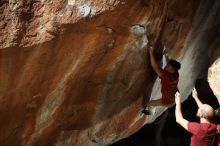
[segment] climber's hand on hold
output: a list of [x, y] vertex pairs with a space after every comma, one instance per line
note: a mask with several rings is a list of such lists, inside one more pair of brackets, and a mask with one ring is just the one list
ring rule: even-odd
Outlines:
[[163, 55], [167, 56], [167, 52], [166, 48], [164, 48], [163, 53]]
[[149, 46], [148, 49], [150, 55], [150, 59], [151, 65], [153, 69], [156, 73], [158, 76], [159, 77], [163, 76], [162, 75], [162, 68], [158, 65], [157, 61], [154, 56], [154, 50], [152, 46]]
[[163, 53], [164, 56], [165, 54], [166, 62], [167, 63], [169, 63], [170, 59], [169, 60], [168, 54], [166, 48], [164, 48]]
[[148, 49], [148, 51], [150, 54], [153, 53], [154, 50], [152, 46], [149, 46]]

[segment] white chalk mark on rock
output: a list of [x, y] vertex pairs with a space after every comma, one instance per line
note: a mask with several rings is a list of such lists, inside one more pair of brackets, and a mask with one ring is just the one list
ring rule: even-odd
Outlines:
[[91, 8], [87, 5], [86, 4], [79, 6], [78, 9], [81, 16], [83, 13], [83, 17], [85, 17], [89, 15], [90, 15], [91, 11]]
[[142, 49], [147, 45], [148, 41], [146, 33], [146, 29], [143, 25], [138, 24], [134, 25], [133, 25], [130, 30], [130, 31], [138, 41], [135, 42], [138, 43], [138, 47], [139, 45], [141, 50]]

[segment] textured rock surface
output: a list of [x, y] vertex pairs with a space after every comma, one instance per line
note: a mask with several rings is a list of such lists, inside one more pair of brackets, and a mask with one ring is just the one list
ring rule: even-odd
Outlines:
[[213, 91], [215, 95], [218, 99], [218, 100], [220, 104], [220, 85], [219, 87], [220, 83], [220, 59], [217, 59], [209, 69], [208, 76], [208, 80]]
[[[173, 58], [178, 58], [183, 64], [179, 87], [184, 97], [188, 96], [195, 80], [209, 65], [200, 65], [208, 61], [207, 51], [213, 41], [201, 47], [200, 43], [205, 41], [199, 38], [207, 37], [205, 31], [215, 27], [211, 26], [218, 17], [219, 1], [209, 2], [205, 1], [167, 0], [130, 0], [126, 1], [118, 0], [103, 1], [81, 0], [59, 0], [23, 1], [8, 1], [2, 0], [0, 4], [0, 15], [1, 19], [0, 26], [0, 83], [0, 144], [9, 146], [17, 145], [28, 146], [32, 145], [47, 146], [51, 145], [64, 146], [103, 146], [114, 142], [133, 133], [139, 129], [146, 123], [153, 121], [165, 108], [158, 108], [152, 117], [141, 117], [139, 112], [142, 106], [150, 96], [154, 96], [159, 92], [157, 81], [154, 85], [155, 75], [150, 67], [146, 51], [148, 40], [156, 47], [157, 60], [161, 59], [162, 42], [166, 47]], [[211, 20], [204, 21], [208, 14]], [[155, 91], [151, 94], [152, 86]], [[211, 31], [217, 32], [213, 28]]]

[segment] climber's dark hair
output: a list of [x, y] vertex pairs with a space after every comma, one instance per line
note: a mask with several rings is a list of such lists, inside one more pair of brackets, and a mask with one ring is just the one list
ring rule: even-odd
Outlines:
[[177, 61], [173, 59], [170, 59], [169, 64], [177, 71], [181, 68], [181, 64]]

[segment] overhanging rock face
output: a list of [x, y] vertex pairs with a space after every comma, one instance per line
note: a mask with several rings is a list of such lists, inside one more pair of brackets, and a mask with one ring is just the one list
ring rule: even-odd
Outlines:
[[[159, 84], [155, 82], [155, 74], [151, 69], [146, 49], [148, 43], [154, 44], [158, 61], [162, 59], [161, 53], [164, 45], [168, 50], [169, 55], [182, 62], [183, 67], [180, 74], [180, 82], [179, 87], [184, 97], [188, 96], [196, 78], [204, 74], [203, 71], [207, 69], [208, 65], [200, 65], [204, 62], [208, 62], [208, 49], [213, 42], [206, 43], [206, 39], [193, 39], [205, 36], [204, 30], [214, 31], [210, 29], [215, 27], [204, 22], [202, 18], [216, 19], [218, 15], [219, 2], [175, 0], [129, 0], [125, 1], [119, 0], [102, 1], [82, 0], [54, 0], [28, 1], [20, 0], [19, 2], [13, 1], [8, 2], [3, 0], [0, 4], [0, 15], [1, 19], [0, 26], [0, 88], [0, 144], [10, 146], [16, 145], [29, 146], [48, 146], [52, 145], [63, 146], [105, 146], [130, 135], [138, 130], [146, 123], [151, 122], [162, 113], [165, 109], [161, 107], [155, 109], [155, 114], [147, 117], [140, 116], [140, 112], [144, 104], [153, 96], [160, 92], [158, 88]], [[200, 41], [208, 45], [201, 48]], [[151, 94], [152, 90], [156, 92]]]

